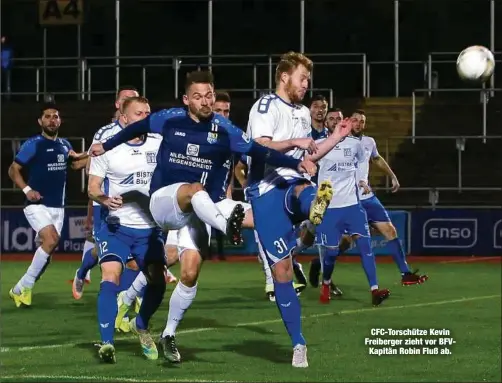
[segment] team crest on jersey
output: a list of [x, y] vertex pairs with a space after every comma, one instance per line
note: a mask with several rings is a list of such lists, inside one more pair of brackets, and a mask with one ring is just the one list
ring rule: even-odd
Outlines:
[[351, 157], [352, 155], [352, 153], [351, 148], [344, 148], [344, 156], [347, 157]]
[[58, 154], [57, 157], [57, 161], [60, 162], [65, 162], [65, 155], [63, 154]]
[[152, 151], [145, 152], [146, 158], [147, 163], [151, 164], [156, 163], [156, 152]]
[[247, 143], [251, 142], [250, 141], [250, 139], [248, 135], [244, 132], [242, 134], [242, 139]]
[[186, 154], [190, 156], [198, 156], [199, 154], [199, 145], [193, 144], [188, 144], [187, 147]]
[[208, 143], [213, 144], [217, 142], [218, 138], [218, 133], [210, 132], [208, 132], [207, 141]]
[[307, 119], [303, 117], [301, 117], [301, 124], [303, 129], [306, 130], [310, 130], [310, 127]]

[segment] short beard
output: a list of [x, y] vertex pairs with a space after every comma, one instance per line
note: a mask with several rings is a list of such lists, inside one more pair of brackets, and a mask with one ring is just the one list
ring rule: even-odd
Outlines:
[[351, 135], [356, 137], [360, 137], [362, 135], [362, 131], [356, 132], [353, 130], [351, 130]]
[[289, 79], [288, 83], [287, 83], [285, 88], [286, 92], [288, 95], [292, 104], [296, 104], [301, 102], [302, 100], [298, 97], [293, 88], [291, 79]]
[[195, 116], [201, 121], [206, 121], [210, 119], [212, 115], [212, 112], [210, 108], [209, 107], [209, 111], [210, 111], [208, 115], [203, 114], [201, 111], [194, 108], [189, 108], [191, 113]]
[[48, 136], [50, 137], [54, 137], [58, 135], [58, 132], [59, 128], [57, 128], [54, 130], [50, 130], [49, 128], [43, 127], [42, 128], [43, 132]]

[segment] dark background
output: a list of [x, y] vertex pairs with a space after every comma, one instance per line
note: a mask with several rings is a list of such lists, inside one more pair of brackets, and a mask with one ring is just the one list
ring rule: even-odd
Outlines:
[[[366, 53], [369, 61], [392, 61], [394, 57], [394, 2], [390, 0], [307, 0], [305, 6], [305, 53]], [[479, 44], [490, 47], [490, 5], [488, 0], [401, 0], [399, 13], [400, 43], [400, 60], [426, 61], [429, 52], [458, 52], [470, 45]], [[123, 0], [121, 4], [121, 56], [184, 55], [206, 55], [208, 47], [207, 30], [207, 1]], [[300, 2], [295, 0], [283, 1], [213, 0], [213, 54], [277, 54], [300, 48]], [[43, 57], [43, 29], [38, 22], [38, 6], [36, 0], [2, 0], [2, 34], [9, 36], [16, 57]], [[115, 55], [115, 0], [88, 0], [84, 2], [85, 18], [82, 28], [82, 57], [106, 56], [110, 57]], [[362, 70], [360, 65], [330, 65], [315, 67], [315, 87], [335, 88], [339, 96], [362, 96]], [[131, 63], [142, 64], [155, 62], [164, 66], [148, 69], [147, 80], [149, 98], [172, 96], [173, 72], [170, 60], [124, 60], [123, 64]], [[49, 26], [47, 34], [47, 57], [75, 57], [77, 53], [77, 34], [75, 26]], [[215, 67], [214, 71], [218, 88], [252, 87], [252, 71], [250, 67]], [[394, 96], [393, 64], [381, 65], [374, 64], [371, 73], [372, 96]], [[423, 64], [401, 65], [400, 93], [408, 97], [412, 90], [425, 86]], [[48, 70], [48, 91], [63, 91], [76, 89], [76, 69]], [[115, 90], [114, 68], [93, 68], [93, 90]], [[462, 86], [455, 73], [454, 63], [436, 64], [434, 70], [440, 73], [440, 87]], [[34, 71], [14, 70], [13, 91], [33, 91]], [[496, 51], [502, 51], [502, 0], [495, 1], [496, 25]], [[141, 73], [139, 68], [121, 68], [121, 82], [131, 82], [140, 86]], [[268, 68], [264, 66], [258, 68], [258, 87], [268, 87]], [[195, 69], [197, 64], [207, 64], [207, 59], [184, 59], [183, 71]], [[361, 61], [356, 57], [320, 58], [316, 61]], [[89, 60], [89, 64], [113, 64], [111, 60]], [[253, 62], [259, 59], [224, 59], [225, 63], [240, 61]], [[57, 61], [59, 65], [77, 65], [74, 61]], [[454, 54], [442, 58], [455, 60]]]

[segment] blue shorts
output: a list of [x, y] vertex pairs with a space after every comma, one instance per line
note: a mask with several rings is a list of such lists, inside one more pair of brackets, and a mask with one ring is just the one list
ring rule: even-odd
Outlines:
[[391, 221], [387, 211], [376, 196], [369, 197], [371, 198], [359, 201], [364, 209], [365, 209], [368, 220], [369, 223], [378, 222], [389, 222]]
[[165, 264], [164, 249], [164, 243], [162, 237], [162, 233], [159, 228], [143, 229], [136, 229], [118, 225], [103, 224], [96, 239], [98, 246], [98, 253], [99, 263], [110, 261], [118, 261], [125, 265], [129, 260], [134, 259], [141, 270], [145, 269], [146, 265], [154, 263], [160, 263]]
[[365, 211], [360, 204], [338, 208], [328, 208], [324, 216], [322, 223], [317, 227], [316, 236], [316, 243], [323, 246], [334, 247], [338, 246], [340, 240], [343, 234], [356, 235], [370, 237], [369, 227]]
[[261, 245], [263, 248], [270, 266], [289, 256], [296, 245], [297, 234], [293, 227], [301, 222], [306, 218], [289, 210], [286, 205], [287, 197], [293, 192], [292, 188], [296, 185], [285, 184], [274, 188], [263, 195], [256, 197], [251, 200], [254, 222], [254, 227]]

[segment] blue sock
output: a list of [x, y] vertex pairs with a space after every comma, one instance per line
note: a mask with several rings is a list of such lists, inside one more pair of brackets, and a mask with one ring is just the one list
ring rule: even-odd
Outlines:
[[306, 217], [309, 217], [311, 205], [316, 196], [317, 190], [314, 186], [309, 186], [303, 189], [303, 190], [298, 197], [297, 200], [299, 204], [299, 209], [301, 213], [302, 214]]
[[136, 324], [138, 329], [146, 330], [148, 327], [149, 321], [158, 308], [161, 304], [163, 300], [164, 295], [166, 288], [166, 284], [164, 279], [164, 283], [154, 284], [148, 283], [145, 289], [142, 303], [140, 309], [139, 313], [136, 318]]
[[336, 249], [332, 249], [326, 248], [324, 253], [323, 262], [323, 270], [322, 274], [323, 276], [323, 281], [330, 281], [334, 270], [337, 255], [338, 255], [339, 251]]
[[293, 347], [298, 344], [305, 345], [306, 343], [301, 330], [301, 308], [298, 296], [296, 294], [292, 281], [283, 283], [281, 283], [274, 281], [274, 289], [277, 307], [279, 308], [280, 314], [284, 324], [291, 339]]
[[89, 249], [84, 255], [81, 265], [78, 270], [77, 273], [77, 278], [81, 279], [81, 280], [85, 279], [86, 276], [88, 271], [90, 270], [98, 264], [98, 260], [97, 256], [96, 258], [92, 256], [92, 249]]
[[103, 343], [109, 343], [113, 344], [113, 339], [115, 327], [115, 320], [118, 310], [117, 302], [118, 286], [112, 282], [104, 281], [100, 285], [100, 290], [98, 296], [98, 320], [101, 339]]
[[128, 289], [132, 284], [139, 273], [139, 271], [132, 270], [125, 267], [120, 279], [119, 290], [119, 291], [123, 291]]
[[376, 273], [376, 264], [374, 255], [371, 248], [371, 242], [370, 237], [362, 237], [362, 236], [358, 238], [357, 237], [356, 242], [359, 250], [361, 254], [361, 259], [363, 268], [369, 282], [370, 288], [374, 286], [378, 286], [377, 278]]
[[395, 238], [395, 239], [388, 241], [388, 245], [391, 250], [392, 256], [399, 269], [402, 274], [406, 273], [410, 271], [409, 267], [406, 261], [406, 256], [404, 252], [403, 248], [399, 240], [399, 238]]

